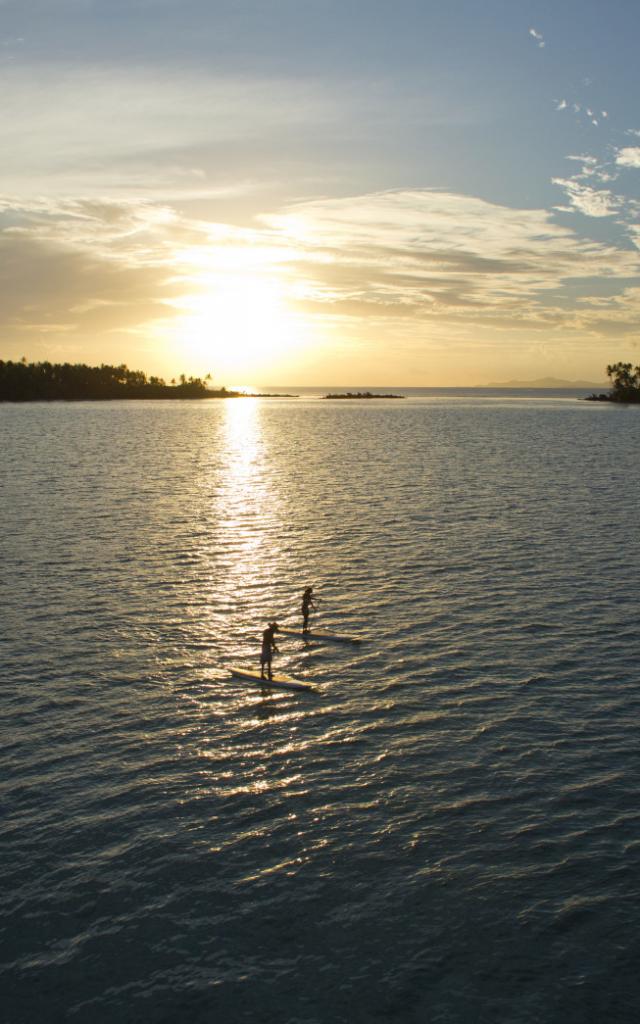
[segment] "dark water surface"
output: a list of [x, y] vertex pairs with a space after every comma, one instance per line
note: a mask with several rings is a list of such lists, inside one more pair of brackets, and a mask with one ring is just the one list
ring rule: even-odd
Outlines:
[[[0, 406], [2, 491], [2, 787], [0, 1015], [5, 1022], [263, 1022], [267, 1024], [401, 1024], [637, 1022], [640, 1018], [639, 941], [640, 806], [640, 681], [639, 412], [565, 399], [465, 396], [359, 403], [296, 400]], [[230, 664], [255, 664], [267, 619], [296, 620], [301, 592], [311, 582], [321, 600], [317, 624], [363, 637], [360, 647], [281, 638], [278, 668], [318, 685], [318, 694], [265, 693], [228, 675]]]

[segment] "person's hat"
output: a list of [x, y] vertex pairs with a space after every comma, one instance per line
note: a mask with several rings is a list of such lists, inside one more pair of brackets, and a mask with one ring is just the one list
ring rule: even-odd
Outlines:
[[278, 630], [279, 628], [277, 621], [274, 621], [269, 623], [269, 626], [274, 629]]

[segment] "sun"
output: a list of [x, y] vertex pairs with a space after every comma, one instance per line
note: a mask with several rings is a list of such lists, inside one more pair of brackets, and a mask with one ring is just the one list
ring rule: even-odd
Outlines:
[[308, 346], [310, 338], [309, 324], [291, 300], [291, 282], [276, 254], [240, 246], [230, 250], [200, 248], [182, 254], [184, 294], [172, 303], [177, 313], [171, 325], [171, 347], [179, 351], [181, 360], [199, 374], [211, 371], [216, 381], [266, 381], [285, 376], [289, 355], [294, 357]]
[[271, 282], [250, 274], [228, 274], [207, 292], [182, 299], [183, 313], [175, 326], [176, 338], [188, 362], [195, 361], [200, 365], [212, 360], [218, 378], [221, 373], [243, 377], [250, 373], [262, 374], [274, 362], [278, 365], [284, 354], [295, 344], [294, 318], [287, 308], [279, 291]]

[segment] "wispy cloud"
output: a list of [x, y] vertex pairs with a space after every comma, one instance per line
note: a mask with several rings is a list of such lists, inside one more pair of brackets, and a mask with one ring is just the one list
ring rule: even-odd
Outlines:
[[565, 283], [598, 278], [624, 282], [639, 272], [640, 264], [635, 254], [590, 242], [557, 225], [545, 210], [515, 210], [459, 195], [426, 191], [406, 191], [300, 204], [279, 215], [263, 218], [268, 227], [288, 240], [293, 252], [297, 250], [295, 269], [302, 301], [312, 304], [314, 310], [350, 318], [366, 313], [369, 320], [430, 321], [465, 323], [470, 327], [490, 324], [518, 332], [523, 325], [572, 322], [576, 303], [560, 297]]
[[[425, 190], [404, 190], [298, 203], [261, 216], [252, 229], [188, 218], [165, 205], [138, 202], [41, 200], [32, 204], [5, 199], [0, 208], [0, 304], [4, 339], [29, 338], [33, 341], [64, 330], [67, 345], [100, 344], [100, 337], [145, 338], [158, 323], [169, 329], [186, 294], [219, 287], [214, 268], [251, 264], [278, 275], [290, 305], [320, 323], [368, 324], [370, 330], [421, 331], [421, 325], [437, 323], [441, 331], [498, 329], [512, 332], [573, 323], [579, 312], [583, 325], [589, 321], [589, 306], [571, 299], [572, 281], [586, 282], [607, 281], [614, 294], [640, 273], [640, 254], [583, 239], [556, 222], [548, 211], [513, 209], [463, 195]], [[575, 201], [596, 216], [612, 212], [613, 200], [573, 190]], [[603, 321], [604, 309], [597, 307], [598, 322]]]
[[546, 44], [543, 35], [534, 28], [532, 26], [529, 30], [529, 35], [536, 41], [538, 48], [544, 48]]
[[246, 182], [248, 168], [261, 164], [265, 149], [281, 153], [283, 161], [316, 135], [346, 121], [350, 115], [349, 102], [330, 86], [275, 77], [222, 75], [196, 69], [161, 71], [70, 65], [61, 70], [55, 63], [38, 65], [37, 73], [20, 63], [0, 64], [0, 92], [16, 100], [5, 107], [3, 123], [3, 152], [0, 180], [5, 191], [32, 195], [42, 191], [63, 195], [111, 191], [121, 197], [142, 190], [147, 194], [171, 194], [173, 189], [186, 189], [188, 175], [199, 174], [214, 190], [222, 180]]
[[[594, 127], [598, 127], [602, 120], [608, 119], [609, 115], [608, 111], [597, 109], [580, 101], [576, 100], [570, 102], [565, 98], [553, 100], [556, 112], [562, 112], [567, 111], [572, 112], [575, 116], [577, 123], [589, 123]], [[585, 84], [590, 85], [590, 81], [586, 79]]]
[[[571, 181], [576, 182], [587, 180], [596, 181], [603, 184], [615, 181], [618, 175], [613, 165], [609, 162], [604, 162], [592, 155], [584, 154], [575, 155], [569, 154], [565, 159], [573, 162], [577, 162], [581, 164], [581, 168], [579, 172], [571, 176]], [[558, 179], [554, 182], [558, 184], [567, 179]]]
[[0, 39], [0, 66], [4, 64], [8, 64], [17, 60], [20, 53], [24, 45], [25, 41], [23, 37], [6, 37]]
[[613, 216], [621, 209], [622, 202], [619, 197], [615, 196], [611, 191], [595, 189], [589, 186], [583, 185], [574, 179], [553, 178], [552, 182], [564, 190], [573, 208], [586, 216], [597, 218]]

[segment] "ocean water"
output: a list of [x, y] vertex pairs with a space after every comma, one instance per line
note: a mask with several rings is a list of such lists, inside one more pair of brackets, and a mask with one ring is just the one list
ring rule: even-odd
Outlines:
[[[640, 784], [640, 549], [638, 537], [640, 413], [590, 404], [569, 395], [412, 394], [402, 402], [322, 402], [312, 395], [296, 399], [0, 405], [2, 506], [1, 682], [0, 1017], [4, 1024], [223, 1022], [261, 1024], [581, 1024], [640, 1020], [639, 946]], [[319, 599], [316, 624], [362, 638], [360, 646], [281, 638], [276, 667], [317, 686], [316, 693], [269, 692], [229, 676], [229, 665], [255, 666], [267, 620], [298, 621], [301, 591], [311, 583]]]

